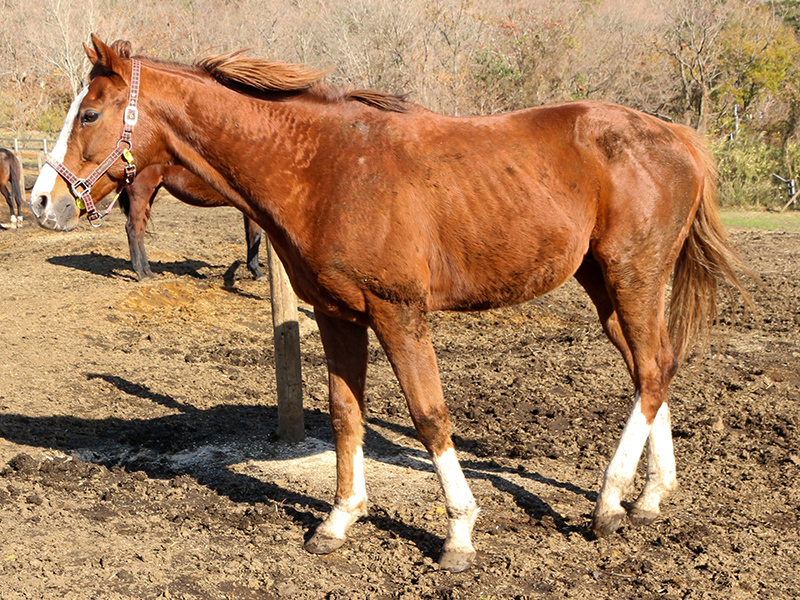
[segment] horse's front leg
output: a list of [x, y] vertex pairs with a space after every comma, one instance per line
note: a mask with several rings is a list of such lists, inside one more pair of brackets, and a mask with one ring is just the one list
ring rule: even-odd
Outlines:
[[367, 515], [367, 499], [364, 476], [362, 443], [363, 437], [364, 392], [367, 363], [368, 336], [366, 327], [327, 316], [316, 310], [315, 314], [327, 360], [329, 383], [330, 418], [334, 437], [337, 466], [337, 486], [333, 509], [326, 519], [318, 526], [315, 533], [305, 544], [306, 551], [316, 554], [326, 554], [332, 552], [344, 544], [349, 527], [360, 517]]
[[139, 281], [155, 277], [148, 261], [144, 244], [147, 223], [149, 219], [152, 204], [158, 188], [151, 185], [143, 177], [141, 181], [137, 179], [123, 190], [122, 194], [128, 194], [128, 217], [126, 225], [126, 230], [132, 267]]
[[470, 538], [479, 511], [457, 459], [451, 437], [448, 411], [444, 400], [437, 363], [424, 312], [411, 306], [380, 302], [370, 307], [373, 326], [392, 365], [408, 403], [409, 410], [419, 438], [429, 453], [444, 493], [448, 519], [448, 531], [439, 563], [441, 567], [456, 572], [465, 571], [474, 561], [476, 554]]

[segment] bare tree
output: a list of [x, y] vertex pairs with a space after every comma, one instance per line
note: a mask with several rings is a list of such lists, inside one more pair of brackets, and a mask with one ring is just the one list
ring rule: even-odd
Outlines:
[[98, 0], [40, 0], [27, 5], [28, 19], [29, 24], [26, 31], [26, 47], [42, 65], [54, 69], [65, 77], [73, 97], [83, 85], [87, 67], [86, 57], [82, 49], [81, 43], [89, 38], [90, 33], [98, 31], [99, 5]]
[[[779, 28], [779, 22], [766, 7], [753, 5], [739, 0], [680, 0], [666, 13], [670, 24], [662, 41], [656, 47], [673, 61], [680, 78], [682, 107], [685, 121], [704, 133], [708, 128], [713, 94], [740, 77], [755, 65], [770, 46]], [[739, 39], [733, 39], [727, 34], [735, 23]]]

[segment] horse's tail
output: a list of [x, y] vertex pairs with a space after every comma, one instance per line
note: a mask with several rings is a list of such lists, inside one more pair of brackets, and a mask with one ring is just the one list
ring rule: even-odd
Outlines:
[[702, 170], [704, 181], [701, 200], [674, 268], [670, 303], [669, 334], [677, 359], [681, 361], [686, 358], [696, 343], [703, 348], [707, 345], [711, 331], [717, 320], [717, 294], [719, 285], [724, 287], [733, 302], [735, 289], [740, 293], [747, 308], [754, 312], [754, 304], [738, 273], [743, 273], [758, 281], [758, 278], [737, 253], [720, 219], [717, 198], [717, 171], [715, 163], [702, 137], [690, 127], [672, 125], [674, 130], [700, 160], [698, 167]]
[[17, 207], [18, 216], [22, 216], [21, 209], [23, 202], [22, 165], [15, 153], [8, 151], [9, 159], [9, 182], [11, 187], [12, 197]]
[[122, 189], [119, 195], [117, 203], [119, 207], [123, 210], [124, 215], [127, 217], [130, 213], [130, 199], [127, 188]]

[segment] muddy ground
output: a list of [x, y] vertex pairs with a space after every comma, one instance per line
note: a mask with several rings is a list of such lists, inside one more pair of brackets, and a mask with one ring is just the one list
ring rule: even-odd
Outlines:
[[439, 571], [436, 562], [445, 530], [444, 503], [426, 456], [414, 436], [404, 403], [388, 363], [373, 337], [368, 387], [367, 464], [370, 516], [355, 525], [348, 545], [326, 558], [305, 553], [301, 544], [328, 511], [333, 493], [333, 456], [327, 415], [326, 374], [319, 338], [308, 307], [301, 307], [306, 443], [290, 446], [278, 441], [268, 283], [252, 281], [244, 265], [244, 238], [239, 215], [230, 209], [193, 209], [166, 197], [157, 202], [146, 246], [158, 280], [137, 283], [129, 267], [123, 215], [115, 212], [99, 230], [85, 224], [69, 234], [40, 231], [29, 218], [22, 229], [0, 233], [0, 599], [85, 599], [461, 598], [651, 598], [800, 598], [800, 447], [800, 234], [734, 232], [735, 241], [765, 283], [755, 291], [761, 322], [739, 314], [735, 327], [726, 317], [714, 354], [685, 363], [670, 389], [681, 490], [665, 505], [663, 518], [646, 530], [624, 526], [608, 539], [595, 540], [587, 526], [602, 474], [632, 403], [632, 386], [619, 356], [603, 336], [587, 298], [574, 282], [546, 297], [519, 307], [476, 314], [434, 314], [430, 318], [458, 449], [482, 512], [475, 530], [478, 564], [459, 576]]

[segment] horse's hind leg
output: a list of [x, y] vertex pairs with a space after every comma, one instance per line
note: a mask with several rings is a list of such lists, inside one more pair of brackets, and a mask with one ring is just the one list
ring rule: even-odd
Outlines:
[[419, 438], [431, 456], [434, 468], [444, 492], [448, 519], [448, 531], [439, 563], [442, 568], [455, 572], [463, 571], [471, 565], [476, 554], [470, 538], [479, 511], [456, 457], [449, 430], [450, 426], [448, 412], [444, 399], [435, 355], [424, 312], [412, 306], [381, 301], [370, 305], [370, 313], [375, 331], [391, 363], [406, 398], [410, 413]]
[[4, 197], [9, 207], [11, 228], [15, 228], [17, 223], [17, 218], [15, 213], [14, 204], [14, 200], [10, 191], [8, 187], [8, 183], [3, 183], [0, 187], [0, 192]]
[[243, 216], [245, 229], [247, 249], [247, 266], [252, 275], [255, 280], [263, 279], [264, 275], [259, 266], [259, 252], [262, 236], [262, 229], [257, 223], [246, 216]]
[[[595, 304], [602, 324], [607, 335], [623, 356], [636, 386], [636, 401], [614, 455], [606, 471], [603, 484], [593, 516], [593, 530], [600, 536], [613, 532], [625, 514], [620, 501], [632, 484], [639, 458], [647, 441], [647, 479], [644, 489], [631, 510], [630, 519], [634, 525], [648, 524], [658, 516], [660, 501], [677, 487], [677, 483], [666, 392], [676, 365], [666, 330], [663, 305], [664, 287], [659, 281], [630, 286], [636, 293], [627, 292], [624, 286], [616, 291], [614, 300], [610, 294], [600, 265], [589, 257], [576, 274], [576, 278], [587, 291]], [[650, 290], [643, 295], [637, 290]], [[610, 268], [612, 281], [615, 269]]]
[[671, 430], [669, 406], [666, 402], [659, 409], [650, 431], [647, 442], [647, 476], [645, 486], [629, 512], [629, 519], [633, 525], [638, 526], [651, 524], [660, 514], [660, 502], [678, 488]]
[[316, 318], [326, 356], [329, 376], [329, 409], [335, 444], [337, 467], [337, 486], [333, 508], [328, 516], [317, 528], [314, 534], [305, 544], [306, 551], [316, 554], [326, 554], [332, 552], [344, 544], [349, 527], [360, 517], [367, 514], [367, 499], [364, 476], [362, 442], [363, 437], [364, 391], [367, 363], [368, 336], [366, 327], [330, 317], [316, 310]]

